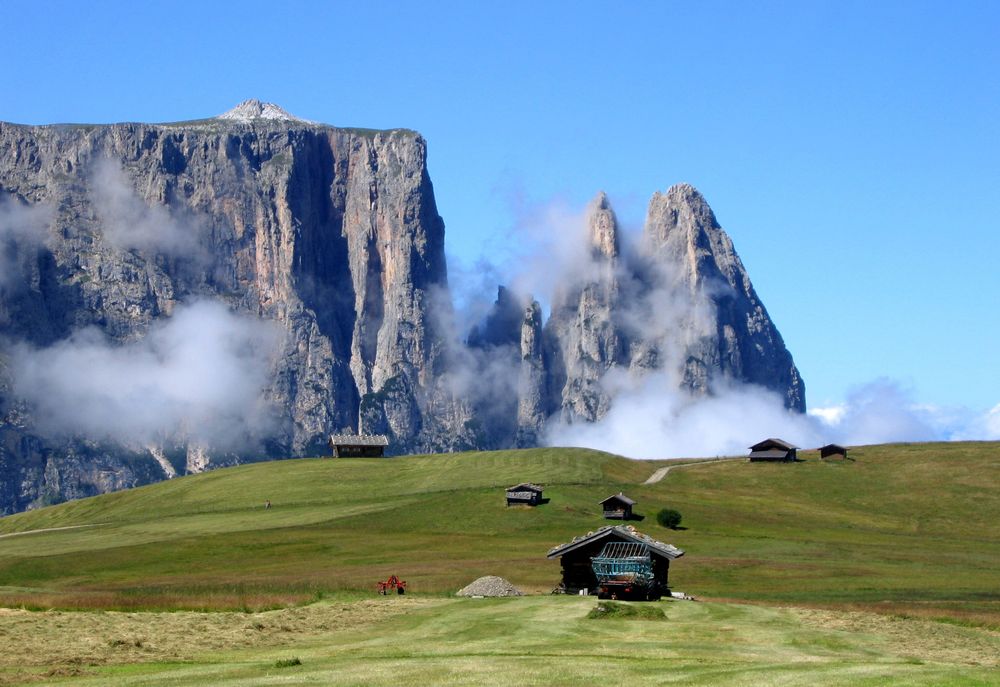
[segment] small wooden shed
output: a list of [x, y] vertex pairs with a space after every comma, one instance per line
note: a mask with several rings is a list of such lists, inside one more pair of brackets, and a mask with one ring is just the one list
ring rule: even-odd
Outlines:
[[628, 520], [632, 519], [633, 515], [632, 508], [637, 502], [620, 492], [618, 494], [610, 496], [599, 502], [603, 510], [603, 517], [606, 519], [613, 519]]
[[332, 454], [337, 458], [352, 457], [383, 457], [385, 449], [388, 445], [388, 439], [385, 435], [337, 434], [330, 437], [329, 444]]
[[664, 595], [669, 593], [668, 578], [670, 562], [684, 555], [684, 551], [639, 532], [632, 526], [620, 525], [606, 526], [551, 549], [547, 555], [548, 559], [560, 558], [562, 577], [560, 588], [567, 593], [575, 594], [583, 590], [595, 590], [599, 584], [592, 565], [592, 558], [599, 555], [606, 544], [610, 542], [631, 542], [646, 545], [651, 556], [656, 591]]
[[775, 438], [768, 438], [750, 447], [749, 459], [751, 462], [764, 461], [794, 461], [798, 458], [796, 453], [799, 447], [793, 445], [783, 440]]
[[835, 444], [829, 444], [818, 449], [820, 454], [821, 459], [846, 459], [848, 456], [848, 448]]
[[506, 489], [506, 505], [525, 505], [536, 506], [543, 502], [543, 487], [530, 483], [520, 483]]

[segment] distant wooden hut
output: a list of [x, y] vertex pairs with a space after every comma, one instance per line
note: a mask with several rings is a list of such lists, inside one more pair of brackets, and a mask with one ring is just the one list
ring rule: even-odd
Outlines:
[[620, 492], [618, 494], [610, 496], [599, 502], [603, 510], [603, 518], [610, 519], [631, 520], [633, 516], [632, 507], [637, 503]]
[[795, 461], [797, 457], [796, 453], [799, 448], [781, 439], [769, 438], [750, 447], [749, 459], [751, 462], [764, 461]]
[[821, 459], [847, 459], [848, 455], [848, 448], [835, 444], [829, 444], [818, 449], [819, 450]]
[[570, 542], [554, 547], [547, 555], [548, 559], [560, 558], [562, 577], [560, 586], [565, 592], [575, 594], [584, 589], [591, 591], [597, 589], [598, 581], [592, 565], [592, 558], [599, 555], [606, 544], [610, 542], [630, 542], [644, 545], [648, 550], [652, 563], [652, 568], [655, 580], [655, 590], [660, 594], [669, 594], [668, 574], [670, 562], [684, 555], [684, 551], [654, 539], [637, 531], [633, 526], [615, 525], [604, 527], [576, 538]]
[[385, 435], [369, 435], [339, 434], [330, 436], [329, 444], [332, 454], [337, 458], [352, 457], [382, 457], [389, 442]]
[[530, 483], [520, 483], [506, 489], [506, 505], [525, 505], [536, 506], [543, 502], [543, 487]]

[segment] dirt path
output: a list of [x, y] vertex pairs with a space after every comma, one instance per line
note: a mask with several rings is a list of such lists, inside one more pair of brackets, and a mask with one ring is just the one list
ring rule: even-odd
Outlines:
[[108, 523], [96, 523], [92, 524], [89, 524], [73, 526], [68, 526], [48, 528], [30, 530], [5, 534], [0, 534], [0, 539], [5, 538], [31, 534], [56, 531], [68, 530], [98, 526], [103, 525]]
[[667, 466], [669, 467], [664, 467], [657, 470], [643, 483], [647, 485], [656, 483], [662, 480], [667, 474], [673, 466]]
[[711, 464], [719, 462], [746, 460], [741, 457], [726, 457], [724, 458], [718, 458], [703, 460], [698, 462], [684, 463], [677, 465], [671, 465], [657, 469], [643, 484], [647, 485], [657, 483], [663, 480], [672, 469], [678, 469], [688, 467]]

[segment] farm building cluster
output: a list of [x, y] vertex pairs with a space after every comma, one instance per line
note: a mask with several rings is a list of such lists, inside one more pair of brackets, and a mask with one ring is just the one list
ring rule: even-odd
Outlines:
[[[656, 600], [669, 593], [669, 563], [684, 555], [683, 550], [641, 533], [630, 525], [608, 525], [574, 538], [570, 542], [553, 547], [547, 554], [547, 559], [559, 559], [561, 566], [561, 579], [556, 591], [574, 594], [595, 594], [602, 598]], [[382, 457], [389, 443], [385, 435], [335, 434], [330, 437], [329, 444], [332, 454], [338, 458], [355, 457]], [[796, 462], [798, 447], [779, 438], [769, 438], [750, 446], [749, 462]], [[544, 496], [544, 486], [530, 482], [521, 482], [505, 489], [505, 505], [535, 507], [549, 502]], [[633, 511], [638, 502], [620, 491], [598, 502], [604, 519], [626, 521], [643, 519]], [[829, 444], [818, 449], [821, 459], [847, 459], [848, 448], [835, 444]], [[381, 593], [386, 594], [391, 586], [401, 595], [406, 585], [393, 576], [386, 582], [379, 583]]]
[[[768, 438], [750, 447], [749, 460], [752, 462], [773, 461], [793, 462], [798, 460], [797, 453], [800, 448], [782, 439], [774, 438]], [[816, 449], [820, 454], [821, 459], [848, 459], [848, 448], [835, 444], [830, 444]]]

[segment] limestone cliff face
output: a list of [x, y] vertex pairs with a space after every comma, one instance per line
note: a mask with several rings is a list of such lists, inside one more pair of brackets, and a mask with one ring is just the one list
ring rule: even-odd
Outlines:
[[[356, 428], [362, 404], [381, 425], [366, 430], [392, 432], [400, 448], [420, 447], [424, 399], [438, 375], [441, 346], [427, 307], [435, 289], [447, 289], [443, 222], [438, 214], [426, 165], [426, 142], [414, 132], [339, 129], [298, 120], [249, 102], [228, 117], [168, 125], [24, 126], [0, 123], [0, 195], [15, 206], [51, 208], [52, 218], [43, 241], [31, 246], [22, 237], [1, 235], [17, 280], [0, 282], [0, 334], [6, 342], [47, 346], [90, 324], [122, 344], [142, 337], [152, 322], [195, 295], [223, 300], [234, 309], [278, 323], [283, 332], [266, 395], [280, 415], [270, 452], [284, 455], [320, 452], [331, 429]], [[0, 398], [7, 413], [0, 424], [0, 511], [20, 509], [48, 496], [57, 498], [137, 484], [166, 474], [147, 450], [91, 450], [116, 466], [114, 483], [104, 484], [66, 458], [82, 445], [79, 440], [52, 443], [35, 436], [30, 411], [10, 398], [10, 378], [0, 365]], [[112, 231], [114, 222], [156, 224], [123, 240]], [[213, 462], [201, 452], [181, 467], [197, 469]]]

